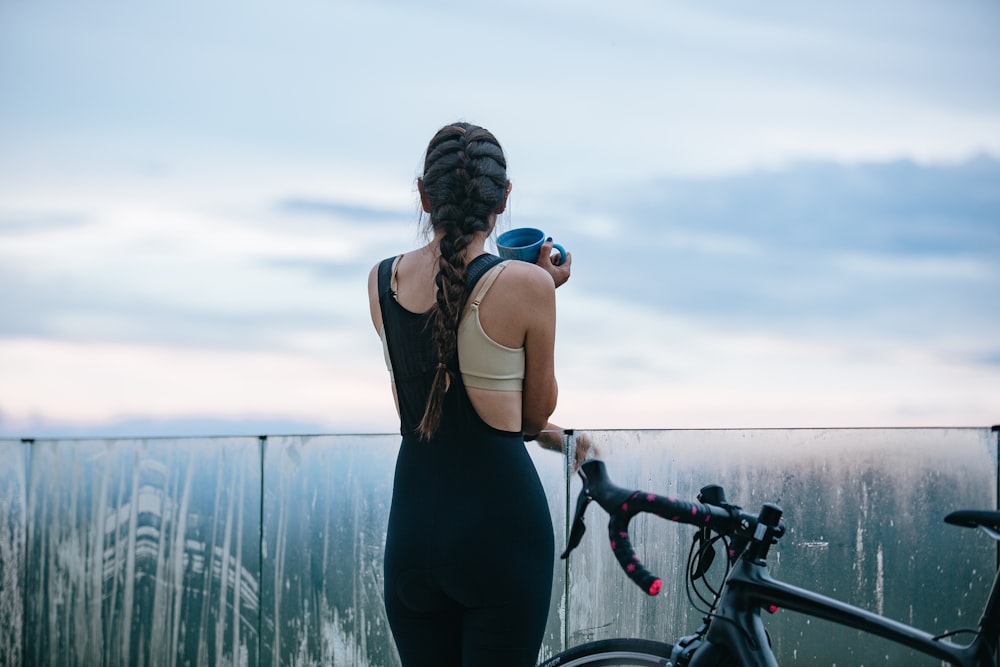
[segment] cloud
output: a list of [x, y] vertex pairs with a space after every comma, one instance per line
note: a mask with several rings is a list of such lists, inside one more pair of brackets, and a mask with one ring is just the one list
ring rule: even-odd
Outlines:
[[[1000, 332], [1000, 313], [988, 306], [1000, 291], [1000, 274], [993, 259], [1000, 246], [1000, 188], [1000, 162], [981, 158], [955, 165], [921, 166], [909, 161], [845, 166], [813, 163], [713, 179], [669, 179], [635, 187], [624, 193], [592, 191], [549, 229], [572, 250], [577, 261], [574, 279], [595, 293], [685, 316], [704, 318], [726, 328], [800, 333], [833, 331], [848, 335], [892, 335], [914, 340], [948, 336], [976, 337], [976, 331]], [[577, 210], [590, 219], [613, 220], [617, 233], [590, 234], [587, 224], [577, 229], [573, 219]]]
[[[263, 223], [252, 215], [191, 207], [190, 203], [150, 199], [143, 203], [121, 204], [111, 197], [92, 203], [86, 225], [45, 225], [8, 237], [0, 246], [0, 293], [7, 313], [0, 321], [0, 336], [37, 336], [57, 340], [100, 341], [237, 348], [294, 346], [300, 332], [335, 327], [347, 320], [355, 323], [368, 312], [363, 303], [366, 273], [375, 251], [370, 248], [398, 229], [392, 225], [358, 229], [337, 220], [325, 221], [318, 229]], [[38, 213], [37, 220], [65, 219], [59, 214]], [[32, 204], [43, 209], [45, 201]]]
[[[999, 162], [983, 157], [956, 165], [921, 166], [911, 161], [847, 166], [813, 163], [710, 179], [658, 179], [626, 190], [592, 188], [573, 197], [513, 204], [517, 224], [539, 224], [568, 247], [576, 259], [574, 283], [593, 293], [738, 329], [789, 331], [891, 332], [910, 338], [997, 328], [997, 314], [984, 306], [1000, 288], [994, 259], [1000, 240]], [[170, 188], [157, 197], [123, 204], [111, 193], [99, 200], [88, 194], [86, 214], [72, 213], [72, 195], [61, 197], [66, 213], [48, 212], [42, 199], [25, 208], [30, 215], [0, 210], [3, 221], [43, 221], [28, 234], [20, 228], [0, 248], [4, 264], [3, 296], [13, 314], [0, 323], [7, 335], [37, 334], [55, 337], [241, 345], [274, 344], [297, 329], [349, 325], [367, 317], [359, 300], [370, 265], [408, 241], [419, 242], [415, 206], [378, 206], [326, 192], [321, 186], [304, 195], [267, 196], [241, 209], [176, 200]]]
[[380, 355], [378, 339], [371, 330], [354, 329], [326, 332], [323, 347], [303, 350], [191, 348], [158, 344], [131, 344], [42, 340], [31, 338], [5, 338], [0, 346], [0, 411], [5, 417], [7, 430], [50, 424], [99, 426], [122, 420], [238, 420], [323, 424], [327, 430], [371, 429], [374, 424], [386, 424], [393, 413], [386, 372]]
[[748, 332], [710, 325], [703, 320], [577, 292], [561, 295], [557, 364], [560, 382], [559, 419], [580, 428], [761, 428], [877, 426], [987, 425], [995, 421], [999, 369], [946, 353], [939, 348], [897, 339], [849, 338], [827, 331], [806, 336], [770, 331]]
[[936, 283], [996, 283], [998, 270], [987, 262], [965, 257], [907, 257], [901, 258], [886, 254], [865, 254], [859, 253], [843, 255], [834, 259], [834, 263], [839, 265], [845, 273], [853, 274], [859, 277], [882, 281], [924, 281]]
[[[474, 5], [295, 1], [280, 8], [261, 6], [236, 12], [223, 5], [209, 7], [190, 2], [104, 3], [99, 10], [82, 12], [75, 3], [59, 0], [5, 7], [0, 22], [0, 79], [6, 92], [0, 104], [0, 131], [9, 168], [40, 154], [50, 168], [85, 154], [92, 167], [125, 152], [133, 163], [170, 164], [180, 157], [210, 162], [235, 151], [261, 162], [289, 156], [355, 167], [412, 170], [427, 139], [439, 125], [461, 117], [492, 127], [510, 151], [513, 174], [525, 184], [628, 183], [662, 173], [730, 172], [797, 159], [883, 160], [904, 155], [928, 161], [963, 158], [978, 150], [1000, 154], [1000, 88], [995, 65], [1000, 49], [991, 29], [999, 11], [989, 3], [890, 3], [877, 9], [853, 4], [800, 7], [789, 1], [752, 13], [733, 3], [708, 6], [638, 0], [612, 5], [518, 2], [499, 14]], [[416, 35], [476, 35], [479, 47], [472, 58], [451, 39], [416, 39]]]
[[1000, 367], [1000, 349], [996, 349], [994, 350], [985, 352], [978, 355], [971, 360], [975, 363], [979, 363], [987, 365]]
[[357, 222], [367, 223], [412, 221], [412, 213], [395, 210], [335, 201], [290, 197], [277, 202], [276, 208], [283, 214], [298, 215], [316, 215], [327, 217], [346, 219]]
[[56, 213], [42, 214], [10, 212], [0, 217], [0, 238], [41, 234], [48, 234], [54, 232], [61, 232], [71, 229], [85, 227], [94, 223], [93, 217], [84, 213]]

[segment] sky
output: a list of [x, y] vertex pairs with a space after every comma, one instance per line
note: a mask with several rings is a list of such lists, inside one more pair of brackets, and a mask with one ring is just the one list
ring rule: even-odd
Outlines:
[[256, 2], [6, 0], [0, 14], [0, 437], [112, 436], [392, 432], [398, 428], [378, 339], [368, 317], [365, 281], [376, 261], [423, 243], [415, 187], [426, 143], [440, 126], [461, 119], [491, 128], [505, 147], [514, 188], [499, 228], [539, 226], [573, 252], [573, 278], [558, 291], [557, 371], [561, 400], [552, 421], [574, 428], [778, 428], [868, 426], [988, 426], [1000, 422], [1000, 5], [991, 0], [854, 2], [690, 3], [664, 1], [480, 3], [313, 0]]

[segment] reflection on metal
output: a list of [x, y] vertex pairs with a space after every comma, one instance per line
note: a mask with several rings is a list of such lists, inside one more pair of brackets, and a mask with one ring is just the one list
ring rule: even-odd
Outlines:
[[262, 587], [265, 602], [261, 665], [391, 665], [397, 663], [382, 605], [382, 554], [398, 437], [374, 436], [342, 437], [337, 436], [268, 438], [264, 454], [264, 484], [262, 562]]
[[23, 615], [25, 588], [25, 554], [27, 515], [26, 508], [28, 443], [19, 441], [0, 441], [0, 665], [21, 665], [23, 657]]
[[[398, 664], [382, 605], [382, 554], [398, 435], [148, 440], [0, 442], [0, 658], [1, 665], [331, 665], [391, 667]], [[939, 518], [956, 507], [997, 507], [997, 436], [984, 429], [864, 430], [590, 432], [617, 483], [692, 498], [703, 484], [722, 483], [730, 499], [749, 509], [769, 500], [784, 505], [790, 532], [774, 555], [775, 576], [934, 631], [974, 625], [996, 565], [993, 546], [974, 532], [944, 526]], [[700, 616], [690, 611], [681, 578], [691, 535], [681, 527], [640, 516], [635, 523], [635, 539], [643, 560], [667, 582], [662, 595], [648, 599], [619, 572], [603, 537], [603, 517], [592, 507], [584, 542], [568, 564], [558, 560], [543, 659], [571, 643], [626, 634], [669, 640], [696, 627]], [[781, 611], [767, 621], [782, 664], [929, 664], [884, 642]], [[564, 539], [569, 501], [580, 487], [558, 455], [530, 448], [548, 495], [560, 546]]]
[[256, 439], [36, 442], [31, 449], [27, 581], [25, 657], [29, 664], [117, 665], [122, 664], [255, 664], [258, 650], [259, 602], [259, 444]]
[[[693, 499], [704, 484], [722, 484], [730, 501], [752, 511], [768, 500], [783, 506], [789, 533], [771, 554], [774, 576], [936, 633], [976, 625], [995, 572], [996, 546], [976, 532], [945, 525], [942, 517], [954, 508], [997, 508], [997, 439], [988, 429], [850, 429], [844, 430], [682, 431], [595, 432], [588, 434], [599, 447], [617, 484]], [[619, 573], [597, 520], [599, 512], [591, 509], [590, 528], [570, 567], [568, 631], [571, 643], [626, 634], [670, 641], [697, 628], [702, 616], [691, 610], [684, 588], [683, 572], [692, 535], [685, 527], [644, 516], [637, 518], [635, 539], [641, 559], [666, 582], [659, 598], [648, 598]], [[854, 664], [936, 665], [940, 664], [881, 640], [796, 614], [779, 612], [765, 620], [781, 664], [835, 665]]]

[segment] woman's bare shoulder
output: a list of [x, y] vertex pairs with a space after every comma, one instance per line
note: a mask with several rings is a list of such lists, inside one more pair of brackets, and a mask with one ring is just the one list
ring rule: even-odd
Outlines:
[[528, 291], [546, 293], [555, 290], [555, 285], [550, 275], [540, 266], [522, 261], [510, 260], [501, 275], [507, 285], [507, 289], [523, 289]]
[[540, 312], [547, 312], [554, 307], [555, 297], [554, 282], [546, 271], [539, 266], [515, 260], [509, 263], [497, 278], [494, 288], [489, 293], [487, 309], [498, 308], [500, 312], [511, 314], [519, 321], [529, 322], [538, 318]]

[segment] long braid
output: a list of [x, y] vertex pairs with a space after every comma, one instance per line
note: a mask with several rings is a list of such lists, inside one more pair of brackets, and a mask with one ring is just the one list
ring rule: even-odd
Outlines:
[[429, 439], [439, 426], [445, 395], [449, 388], [452, 374], [451, 365], [457, 354], [457, 330], [467, 299], [466, 281], [467, 251], [476, 232], [489, 231], [490, 219], [502, 202], [507, 187], [506, 164], [501, 147], [493, 135], [483, 128], [465, 123], [455, 123], [440, 130], [430, 142], [425, 159], [423, 185], [431, 204], [430, 221], [433, 229], [444, 232], [439, 245], [440, 255], [435, 283], [437, 288], [434, 312], [434, 338], [438, 355], [438, 363], [425, 411], [419, 426], [420, 435]]

